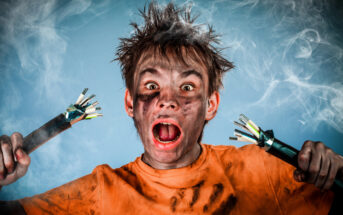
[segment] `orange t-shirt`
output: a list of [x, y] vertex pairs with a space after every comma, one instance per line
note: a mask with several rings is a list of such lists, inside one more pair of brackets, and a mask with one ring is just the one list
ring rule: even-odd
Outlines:
[[139, 156], [135, 161], [114, 170], [107, 165], [102, 165], [95, 168], [92, 173], [76, 180], [42, 194], [19, 200], [27, 214], [164, 214], [285, 214], [327, 214], [333, 200], [333, 195], [332, 191], [324, 193], [310, 184], [296, 182], [292, 176], [294, 168], [280, 160], [269, 155], [257, 146], [249, 145], [239, 148], [232, 146], [217, 146], [202, 144], [202, 152], [198, 159], [190, 165], [182, 168], [166, 170], [157, 170], [144, 163]]

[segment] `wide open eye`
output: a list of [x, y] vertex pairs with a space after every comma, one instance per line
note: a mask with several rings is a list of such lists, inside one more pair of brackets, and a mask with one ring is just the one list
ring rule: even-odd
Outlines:
[[191, 84], [185, 84], [181, 86], [181, 90], [186, 91], [192, 91], [194, 88], [195, 87]]
[[146, 84], [145, 85], [146, 89], [150, 90], [154, 90], [158, 89], [158, 85], [154, 82], [150, 82]]

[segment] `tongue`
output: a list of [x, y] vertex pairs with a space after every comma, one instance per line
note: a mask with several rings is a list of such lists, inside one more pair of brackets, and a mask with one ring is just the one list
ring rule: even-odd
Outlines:
[[177, 130], [176, 130], [177, 128], [173, 125], [166, 125], [162, 124], [160, 125], [159, 134], [159, 139], [163, 141], [171, 141], [175, 139], [177, 135]]

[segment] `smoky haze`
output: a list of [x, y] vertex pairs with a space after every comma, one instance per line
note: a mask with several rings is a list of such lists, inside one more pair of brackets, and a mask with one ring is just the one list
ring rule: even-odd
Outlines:
[[[16, 130], [25, 136], [65, 110], [69, 104], [73, 103], [84, 88], [89, 87], [90, 94], [95, 93], [104, 113], [104, 117], [78, 123], [70, 129], [47, 143], [31, 154], [31, 165], [26, 176], [9, 186], [3, 187], [0, 193], [0, 200], [16, 199], [37, 194], [68, 182], [91, 172], [96, 165], [107, 163], [115, 168], [133, 160], [144, 151], [131, 119], [127, 117], [123, 107], [124, 83], [121, 79], [120, 69], [117, 63], [111, 63], [120, 37], [128, 37], [132, 31], [129, 22], [143, 23], [138, 14], [138, 8], [143, 8], [145, 1], [92, 1], [88, 0], [68, 1], [45, 1], [41, 0], [23, 1], [0, 1], [0, 133], [9, 135]], [[276, 137], [297, 148], [307, 139], [321, 140], [338, 152], [343, 154], [343, 39], [343, 8], [342, 1], [306, 0], [264, 0], [220, 0], [216, 1], [174, 1], [178, 5], [187, 6], [192, 5], [192, 13], [200, 15], [196, 23], [206, 29], [205, 23], [211, 24], [222, 39], [218, 47], [226, 48], [223, 54], [237, 66], [225, 76], [219, 112], [214, 120], [210, 122], [205, 131], [203, 142], [211, 144], [230, 144], [238, 146], [245, 144], [228, 141], [228, 137], [233, 135], [233, 121], [237, 119], [240, 113], [244, 113], [264, 129], [273, 129]], [[164, 5], [168, 1], [158, 1]]]

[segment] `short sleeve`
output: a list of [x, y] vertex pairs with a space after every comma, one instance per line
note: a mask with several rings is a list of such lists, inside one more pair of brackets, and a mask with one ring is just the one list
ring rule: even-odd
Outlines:
[[293, 178], [293, 172], [295, 168], [287, 163], [267, 153], [264, 153], [263, 158], [270, 186], [272, 191], [275, 195], [281, 210], [284, 214], [328, 214], [330, 208], [333, 201], [334, 195], [332, 191], [323, 192], [311, 184], [298, 182]]
[[100, 189], [98, 184], [97, 173], [97, 169], [100, 169], [96, 167], [92, 173], [61, 186], [41, 194], [19, 200], [20, 204], [24, 207], [25, 212], [28, 214], [33, 214], [37, 215], [42, 214], [97, 214], [98, 208], [99, 203], [98, 202]]

